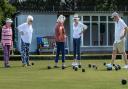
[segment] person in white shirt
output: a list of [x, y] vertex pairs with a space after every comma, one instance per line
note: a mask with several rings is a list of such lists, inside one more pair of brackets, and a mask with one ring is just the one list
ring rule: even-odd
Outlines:
[[82, 33], [87, 29], [87, 25], [85, 25], [79, 21], [80, 17], [79, 19], [78, 14], [74, 14], [74, 16], [73, 21], [74, 19], [73, 26], [73, 50], [74, 58], [74, 62], [72, 63], [73, 67], [74, 65], [79, 66], [80, 65], [81, 67], [80, 58], [80, 49], [81, 37]]
[[20, 32], [21, 36], [21, 60], [22, 58], [23, 67], [28, 66], [30, 66], [29, 61], [29, 47], [31, 43], [33, 30], [32, 26], [33, 18], [31, 15], [28, 15], [27, 20], [27, 22], [22, 24], [18, 26], [18, 31]]
[[128, 28], [124, 21], [123, 22], [123, 18], [122, 20], [117, 12], [113, 12], [115, 13], [112, 13], [112, 17], [115, 22], [115, 40], [113, 46], [112, 58], [111, 63], [111, 67], [114, 63], [114, 61], [116, 57], [117, 52], [118, 53], [122, 53], [123, 55], [124, 60], [125, 64], [124, 68], [128, 68], [128, 64], [127, 57], [125, 50], [125, 40]]

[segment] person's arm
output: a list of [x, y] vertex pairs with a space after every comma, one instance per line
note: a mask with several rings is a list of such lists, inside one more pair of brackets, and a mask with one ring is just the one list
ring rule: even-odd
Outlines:
[[63, 39], [63, 37], [66, 38], [67, 37], [65, 32], [65, 28], [62, 26], [60, 26], [59, 31], [59, 35], [60, 33], [59, 39]]
[[61, 25], [59, 29], [59, 33], [62, 37], [63, 33], [63, 29]]
[[6, 45], [3, 43], [3, 39], [4, 31], [5, 27], [3, 25], [1, 35], [1, 42], [2, 46]]
[[82, 23], [81, 24], [81, 25], [83, 29], [80, 34], [81, 35], [86, 29], [87, 31], [87, 25], [86, 25]]
[[125, 27], [124, 30], [123, 35], [119, 38], [122, 39], [125, 37], [126, 37], [128, 31], [128, 27]]
[[121, 26], [122, 33], [119, 35], [121, 36], [120, 39], [124, 39], [122, 38], [126, 37], [128, 30], [128, 28], [124, 21], [123, 20], [120, 22]]
[[63, 28], [63, 32], [65, 39], [67, 37], [64, 26]]
[[10, 39], [12, 39], [11, 42], [11, 48], [13, 48], [13, 33], [11, 29], [12, 38]]
[[24, 35], [23, 28], [24, 30], [24, 24], [22, 24], [17, 27], [20, 34], [23, 35]]
[[128, 32], [128, 27], [125, 27], [126, 33]]
[[122, 39], [125, 37], [126, 37], [128, 31], [128, 27], [125, 27], [124, 30], [124, 34], [119, 38]]
[[66, 36], [65, 29], [62, 25], [60, 28], [60, 35], [64, 35], [65, 38]]

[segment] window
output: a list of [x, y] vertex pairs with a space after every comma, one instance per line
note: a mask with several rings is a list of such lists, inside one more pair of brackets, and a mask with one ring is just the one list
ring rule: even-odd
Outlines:
[[92, 16], [92, 21], [98, 21], [98, 16]]
[[106, 16], [100, 16], [100, 21], [106, 21]]
[[82, 38], [83, 36], [82, 41], [83, 41], [82, 44], [83, 42], [82, 46], [95, 46], [93, 47], [97, 46], [102, 47], [100, 46], [104, 46], [108, 47], [106, 46], [111, 46], [113, 45], [114, 37], [114, 23], [111, 17], [112, 16], [105, 15], [107, 16], [93, 16], [95, 15], [91, 16], [92, 15], [88, 16], [83, 16], [83, 21], [88, 27], [88, 29], [84, 32]]
[[113, 23], [109, 23], [108, 26], [108, 45], [113, 45], [114, 39], [114, 24]]
[[108, 21], [112, 21], [114, 20], [110, 17], [112, 16], [108, 16]]
[[107, 24], [105, 23], [100, 23], [100, 46], [103, 46], [107, 45], [107, 29], [106, 31], [107, 27]]
[[99, 41], [98, 38], [99, 33], [98, 32], [98, 23], [92, 23], [92, 41], [91, 39], [92, 43], [93, 46], [98, 46]]
[[90, 16], [83, 16], [83, 21], [90, 21]]
[[84, 31], [83, 36], [83, 45], [90, 46], [90, 23], [83, 23], [86, 24], [88, 27], [86, 31]]

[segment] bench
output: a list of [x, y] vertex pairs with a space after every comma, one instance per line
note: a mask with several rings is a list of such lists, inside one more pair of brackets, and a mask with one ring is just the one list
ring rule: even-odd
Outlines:
[[[56, 51], [56, 46], [55, 37], [53, 36], [45, 36], [43, 37], [37, 37], [37, 53], [40, 54], [43, 52], [52, 52], [54, 55]], [[65, 48], [66, 53], [70, 54], [69, 53], [69, 48], [68, 44], [68, 40], [66, 37]]]
[[55, 47], [55, 40], [54, 36], [45, 36], [43, 37], [37, 37], [37, 50], [38, 54], [41, 54], [43, 52], [51, 52], [52, 50], [52, 53]]

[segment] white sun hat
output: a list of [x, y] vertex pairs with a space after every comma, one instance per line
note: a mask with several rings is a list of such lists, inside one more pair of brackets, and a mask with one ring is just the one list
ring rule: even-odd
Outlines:
[[74, 14], [73, 20], [74, 19], [79, 20], [80, 19], [78, 15], [79, 14]]
[[7, 17], [6, 22], [8, 22], [12, 23], [13, 22], [9, 17], [8, 19]]

